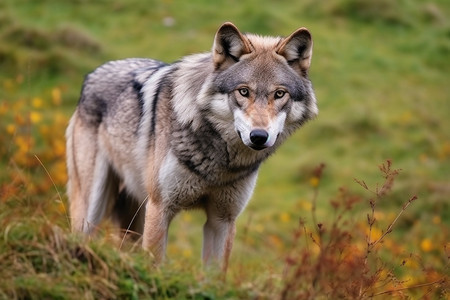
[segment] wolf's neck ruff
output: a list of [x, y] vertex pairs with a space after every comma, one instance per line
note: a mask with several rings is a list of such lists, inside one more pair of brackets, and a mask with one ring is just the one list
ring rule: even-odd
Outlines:
[[[236, 140], [234, 144], [227, 143], [209, 121], [205, 119], [201, 121], [202, 126], [195, 131], [190, 125], [182, 125], [174, 121], [173, 124], [173, 139], [171, 143], [174, 153], [178, 160], [192, 172], [213, 186], [217, 186], [229, 184], [241, 179], [256, 171], [261, 162], [268, 156], [261, 153], [255, 157], [254, 153], [249, 152], [253, 150], [245, 149], [241, 142]], [[242, 150], [248, 154], [243, 157]]]

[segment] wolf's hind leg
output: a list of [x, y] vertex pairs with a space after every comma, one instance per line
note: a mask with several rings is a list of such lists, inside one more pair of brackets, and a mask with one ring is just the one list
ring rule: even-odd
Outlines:
[[66, 131], [66, 137], [67, 143], [66, 148], [68, 180], [67, 191], [70, 207], [71, 226], [73, 231], [84, 231], [84, 227], [87, 215], [88, 200], [92, 182], [92, 178], [94, 171], [94, 164], [97, 148], [95, 141], [97, 137], [95, 128], [85, 124], [83, 122], [79, 116], [79, 112], [77, 110], [71, 119], [68, 127]]
[[97, 151], [97, 153], [95, 160], [95, 164], [93, 172], [91, 189], [88, 198], [87, 215], [84, 226], [83, 231], [87, 233], [92, 232], [103, 219], [105, 216], [109, 216], [117, 199], [119, 190], [119, 179], [112, 169], [106, 156], [100, 151]]

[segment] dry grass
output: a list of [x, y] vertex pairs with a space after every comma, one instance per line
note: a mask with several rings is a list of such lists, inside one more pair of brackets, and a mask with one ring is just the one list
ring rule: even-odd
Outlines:
[[[363, 180], [356, 180], [368, 195], [362, 196], [351, 192], [346, 188], [341, 188], [330, 202], [335, 217], [329, 221], [322, 221], [316, 216], [315, 203], [319, 199], [320, 183], [326, 166], [322, 164], [311, 173], [311, 184], [314, 191], [311, 211], [314, 227], [309, 229], [306, 221], [300, 220], [298, 229], [294, 231], [288, 254], [277, 263], [285, 266], [283, 272], [279, 274], [269, 271], [255, 280], [251, 269], [246, 269], [245, 264], [232, 266], [232, 277], [226, 282], [214, 270], [204, 271], [199, 266], [177, 260], [168, 263], [156, 270], [152, 265], [150, 255], [142, 250], [135, 242], [120, 240], [116, 231], [106, 226], [94, 237], [82, 237], [71, 233], [68, 224], [63, 221], [64, 210], [58, 209], [61, 203], [58, 195], [53, 202], [33, 199], [2, 198], [2, 212], [0, 216], [0, 275], [3, 279], [0, 283], [0, 298], [9, 299], [129, 299], [155, 298], [170, 299], [205, 299], [224, 298], [247, 299], [367, 299], [378, 298], [415, 299], [446, 299], [449, 295], [449, 249], [445, 249], [446, 256], [437, 265], [426, 261], [416, 254], [397, 253], [393, 250], [403, 242], [390, 237], [395, 231], [397, 223], [418, 197], [411, 196], [400, 209], [398, 214], [389, 221], [383, 230], [378, 230], [383, 226], [377, 219], [377, 204], [388, 199], [400, 170], [393, 169], [390, 160], [380, 166], [383, 182], [371, 189]], [[354, 217], [355, 206], [362, 203], [369, 205], [366, 216], [358, 210], [358, 217]], [[361, 219], [365, 219], [365, 226], [361, 229]]]

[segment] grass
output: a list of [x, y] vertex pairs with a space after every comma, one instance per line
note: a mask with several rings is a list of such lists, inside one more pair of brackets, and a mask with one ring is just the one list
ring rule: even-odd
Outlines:
[[[0, 3], [0, 226], [0, 277], [6, 278], [0, 285], [0, 298], [142, 298], [146, 297], [211, 299], [230, 298], [289, 298], [312, 295], [319, 297], [344, 296], [358, 298], [409, 297], [448, 298], [450, 199], [450, 143], [449, 96], [450, 7], [446, 1], [373, 1], [355, 0], [309, 1], [294, 5], [288, 1], [230, 1], [223, 3], [204, 1], [189, 2], [174, 0], [149, 3], [135, 0], [106, 2], [5, 0]], [[198, 212], [184, 213], [177, 217], [171, 229], [168, 252], [169, 262], [160, 269], [153, 269], [147, 255], [131, 242], [122, 251], [107, 223], [100, 236], [87, 241], [70, 233], [65, 198], [64, 128], [75, 107], [84, 75], [104, 61], [126, 57], [151, 57], [171, 62], [186, 54], [210, 50], [215, 29], [229, 19], [244, 31], [286, 35], [301, 25], [310, 28], [315, 42], [311, 76], [319, 102], [320, 117], [299, 131], [272, 157], [263, 165], [254, 197], [240, 219], [227, 282], [220, 281], [217, 276], [201, 269], [199, 262], [203, 215]], [[376, 166], [390, 158], [396, 169], [402, 169], [389, 193], [376, 203], [374, 215], [376, 222], [370, 226], [366, 214], [372, 215], [370, 201], [381, 181]], [[393, 232], [384, 237], [365, 265], [366, 236], [381, 237], [404, 204], [415, 195], [419, 196], [396, 222]], [[346, 284], [364, 285], [354, 276], [365, 273], [367, 293]], [[342, 255], [357, 249], [360, 255], [351, 260], [339, 260]], [[322, 163], [327, 166], [319, 177], [316, 167]], [[343, 203], [358, 198], [349, 210]], [[333, 290], [342, 294], [331, 294], [330, 282], [338, 284]], [[364, 182], [371, 192], [355, 182], [354, 178]], [[317, 232], [317, 222], [323, 224], [323, 233]], [[344, 276], [356, 267], [361, 272]]]

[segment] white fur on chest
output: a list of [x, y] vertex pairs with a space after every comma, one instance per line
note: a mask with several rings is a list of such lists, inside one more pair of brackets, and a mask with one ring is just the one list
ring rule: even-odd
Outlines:
[[164, 160], [159, 171], [158, 180], [159, 185], [163, 202], [169, 203], [172, 205], [179, 206], [178, 209], [183, 209], [192, 207], [196, 205], [199, 198], [205, 194], [207, 187], [204, 181], [197, 176], [193, 174], [183, 166], [173, 154], [170, 150]]

